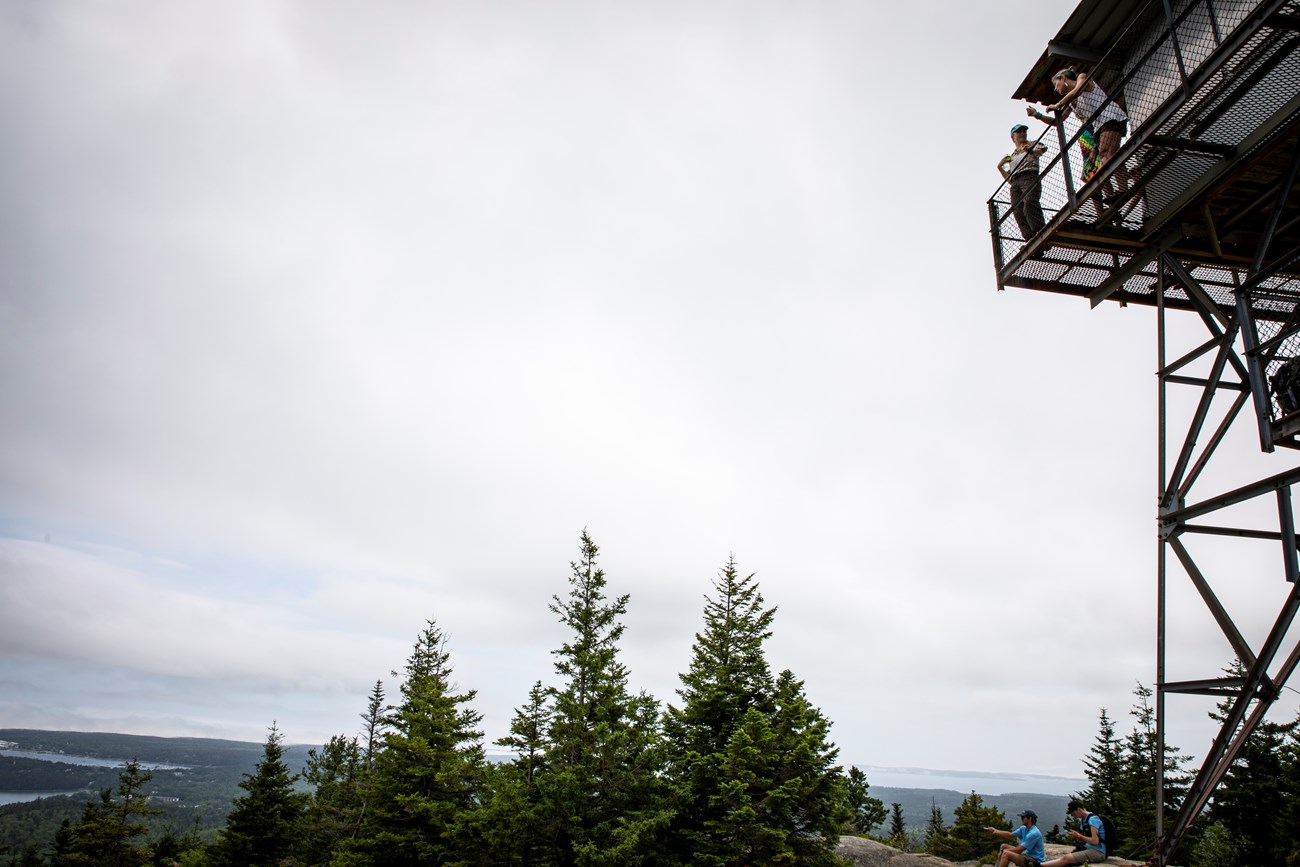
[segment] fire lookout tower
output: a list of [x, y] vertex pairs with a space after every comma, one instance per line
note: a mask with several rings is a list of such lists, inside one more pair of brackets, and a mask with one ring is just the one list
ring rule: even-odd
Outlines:
[[[1068, 66], [1088, 75], [1101, 104], [1083, 121], [1080, 100], [1053, 119], [1040, 138], [1039, 190], [1046, 226], [1025, 238], [1011, 208], [1013, 188], [1005, 182], [988, 202], [998, 289], [1013, 287], [1156, 308], [1158, 439], [1156, 729], [1160, 774], [1155, 783], [1156, 839], [1147, 843], [1155, 864], [1164, 865], [1300, 662], [1300, 639], [1289, 633], [1300, 606], [1300, 568], [1291, 490], [1300, 473], [1300, 309], [1300, 0], [1082, 0], [1012, 96], [1049, 107], [1061, 99], [1052, 74]], [[1245, 674], [1168, 681], [1165, 665], [1179, 661], [1167, 649], [1170, 551], [1193, 589]], [[1166, 697], [1177, 695], [1213, 696], [1231, 706], [1179, 809], [1166, 815], [1164, 765]], [[1274, 545], [1276, 573], [1254, 576], [1238, 562], [1221, 581], [1197, 563], [1224, 564], [1201, 546]], [[1084, 149], [1114, 104], [1128, 116], [1128, 130], [1116, 153], [1090, 176], [1084, 175]], [[1233, 593], [1255, 600], [1276, 598], [1279, 609], [1273, 624], [1252, 641], [1231, 615]], [[1253, 419], [1259, 437], [1246, 436], [1246, 451], [1255, 456], [1221, 473], [1219, 456], [1242, 441], [1229, 431], [1241, 419]], [[1245, 464], [1257, 468], [1261, 459], [1268, 470], [1225, 484]], [[1174, 430], [1170, 399], [1176, 396], [1187, 409]], [[1167, 345], [1176, 336], [1188, 345], [1174, 356]]]

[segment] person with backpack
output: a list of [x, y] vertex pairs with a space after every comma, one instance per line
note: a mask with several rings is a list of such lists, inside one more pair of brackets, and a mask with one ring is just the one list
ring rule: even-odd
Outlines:
[[1050, 861], [1042, 863], [1041, 867], [1065, 867], [1071, 865], [1102, 862], [1107, 859], [1107, 849], [1104, 824], [1102, 818], [1087, 811], [1084, 805], [1076, 799], [1071, 799], [1067, 805], [1067, 813], [1080, 821], [1084, 831], [1068, 830], [1067, 836], [1084, 847]]

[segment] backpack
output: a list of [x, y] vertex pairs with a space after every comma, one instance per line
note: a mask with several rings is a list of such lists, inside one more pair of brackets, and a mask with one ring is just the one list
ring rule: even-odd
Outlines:
[[1086, 826], [1089, 817], [1096, 816], [1102, 824], [1103, 838], [1102, 842], [1106, 856], [1109, 857], [1116, 854], [1119, 848], [1119, 839], [1117, 830], [1113, 821], [1109, 818], [1103, 815], [1090, 813], [1084, 820]]
[[1273, 375], [1271, 383], [1271, 390], [1277, 401], [1282, 415], [1287, 415], [1300, 409], [1300, 357], [1287, 359]]

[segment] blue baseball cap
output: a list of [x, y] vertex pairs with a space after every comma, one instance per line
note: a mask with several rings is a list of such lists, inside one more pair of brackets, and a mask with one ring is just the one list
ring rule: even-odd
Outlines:
[[1013, 136], [1017, 131], [1023, 130], [1027, 132], [1029, 128], [1024, 124], [1017, 124], [1012, 127], [1010, 132]]

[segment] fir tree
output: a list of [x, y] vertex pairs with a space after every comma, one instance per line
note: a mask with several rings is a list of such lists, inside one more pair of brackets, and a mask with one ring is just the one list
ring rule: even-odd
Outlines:
[[833, 854], [838, 841], [838, 828], [846, 816], [841, 768], [834, 763], [839, 750], [829, 739], [830, 721], [809, 702], [804, 691], [804, 682], [785, 669], [778, 676], [775, 688], [774, 730], [779, 761], [773, 769], [772, 781], [777, 785], [770, 791], [765, 812], [769, 820], [784, 832], [786, 844], [796, 856], [796, 863], [809, 865], [837, 863]]
[[381, 748], [386, 722], [386, 713], [394, 709], [385, 704], [385, 693], [382, 680], [377, 679], [370, 693], [366, 711], [360, 715], [363, 722], [362, 766], [358, 775], [356, 786], [359, 800], [359, 808], [352, 837], [358, 836], [365, 824], [368, 814], [376, 758]]
[[1108, 716], [1106, 708], [1101, 708], [1099, 716], [1099, 731], [1089, 754], [1084, 760], [1085, 775], [1090, 785], [1079, 798], [1091, 811], [1114, 817], [1119, 813], [1117, 795], [1123, 773], [1123, 759], [1121, 753], [1121, 745], [1117, 739], [1114, 725]]
[[467, 863], [472, 845], [466, 844], [468, 814], [482, 798], [485, 776], [479, 714], [466, 706], [476, 696], [474, 691], [459, 693], [454, 685], [446, 637], [431, 620], [421, 632], [406, 665], [400, 703], [385, 717], [382, 747], [375, 755], [369, 807], [365, 825], [356, 839], [343, 842], [341, 862], [383, 865], [433, 864], [454, 865]]
[[717, 851], [729, 847], [726, 839], [718, 834], [716, 826], [736, 806], [734, 797], [723, 798], [724, 787], [743, 764], [739, 760], [755, 738], [768, 736], [751, 730], [758, 724], [750, 719], [748, 744], [733, 746], [731, 742], [752, 709], [762, 719], [772, 714], [774, 686], [763, 647], [775, 615], [775, 608], [766, 608], [752, 574], [741, 579], [732, 557], [713, 582], [714, 596], [705, 598], [704, 629], [696, 635], [689, 671], [681, 675], [681, 708], [670, 706], [665, 716], [669, 771], [682, 799], [673, 828], [672, 843], [686, 857], [707, 864], [709, 858], [720, 858], [726, 864], [727, 852]]
[[848, 771], [845, 789], [848, 808], [851, 814], [850, 818], [846, 823], [846, 829], [849, 833], [868, 834], [876, 827], [882, 824], [887, 818], [886, 808], [880, 799], [870, 796], [870, 788], [865, 775], [858, 767], [852, 766]]
[[244, 774], [239, 786], [245, 793], [234, 800], [225, 829], [209, 855], [214, 864], [235, 867], [275, 867], [293, 851], [298, 837], [306, 796], [293, 790], [297, 775], [291, 773], [284, 759], [283, 737], [273, 723], [264, 746], [264, 754], [252, 773]]
[[607, 599], [604, 572], [596, 566], [598, 549], [585, 530], [581, 537], [580, 560], [571, 564], [570, 591], [566, 599], [555, 596], [549, 608], [572, 633], [571, 638], [553, 653], [562, 685], [549, 691], [551, 706], [544, 773], [536, 777], [544, 807], [539, 836], [547, 840], [555, 864], [562, 865], [635, 865], [654, 859], [653, 839], [667, 821], [659, 772], [663, 761], [658, 746], [659, 726], [657, 702], [645, 694], [629, 694], [626, 667], [617, 659], [628, 595]]
[[1286, 864], [1290, 867], [1300, 864], [1300, 716], [1290, 724], [1290, 730], [1282, 744], [1282, 778], [1280, 783], [1285, 799], [1277, 824], [1278, 833], [1282, 840], [1286, 841], [1287, 853]]
[[530, 866], [546, 862], [541, 851], [546, 840], [547, 814], [538, 780], [547, 772], [546, 756], [549, 748], [548, 732], [552, 715], [547, 703], [547, 692], [538, 680], [531, 689], [524, 708], [517, 709], [512, 721], [509, 735], [496, 741], [497, 745], [509, 747], [517, 757], [510, 763], [494, 767], [489, 783], [489, 794], [483, 808], [479, 812], [480, 835], [493, 853], [495, 864]]
[[[1291, 793], [1287, 791], [1284, 744], [1295, 733], [1296, 723], [1282, 724], [1261, 720], [1244, 743], [1224, 775], [1210, 807], [1210, 818], [1223, 827], [1235, 844], [1238, 863], [1242, 865], [1265, 865], [1284, 864], [1295, 845], [1287, 836], [1285, 826]], [[1221, 723], [1231, 708], [1232, 700], [1226, 700], [1218, 705], [1218, 711], [1210, 716]], [[1238, 661], [1224, 671], [1231, 677], [1245, 677], [1245, 669]]]
[[[1121, 837], [1121, 854], [1143, 855], [1155, 851], [1155, 815], [1154, 798], [1157, 788], [1157, 746], [1154, 722], [1154, 709], [1149, 702], [1153, 691], [1139, 682], [1134, 691], [1136, 701], [1129, 714], [1134, 718], [1134, 728], [1121, 744], [1121, 772], [1115, 788], [1115, 809], [1110, 815]], [[1177, 816], [1190, 781], [1183, 767], [1188, 760], [1175, 745], [1165, 744], [1164, 788], [1163, 796], [1167, 826]], [[1094, 812], [1102, 811], [1085, 800], [1085, 805]]]
[[901, 803], [892, 801], [891, 805], [889, 835], [887, 841], [891, 847], [905, 851], [911, 847], [907, 832]]
[[302, 777], [313, 790], [303, 818], [300, 853], [310, 863], [325, 863], [342, 840], [353, 836], [359, 831], [362, 803], [361, 784], [365, 771], [362, 749], [358, 739], [335, 735], [321, 749], [311, 748]]
[[67, 834], [56, 839], [56, 856], [63, 865], [94, 865], [98, 867], [135, 867], [151, 864], [153, 851], [146, 846], [137, 846], [133, 841], [147, 832], [140, 818], [161, 812], [148, 807], [144, 787], [152, 778], [151, 772], [142, 769], [134, 758], [124, 768], [120, 774], [115, 799], [113, 789], [102, 790], [98, 803], [87, 803], [80, 822]]
[[947, 833], [930, 840], [926, 852], [953, 861], [975, 860], [998, 851], [999, 840], [983, 831], [987, 827], [1005, 827], [1008, 823], [1004, 815], [995, 807], [985, 807], [981, 797], [972, 791], [954, 811], [954, 823]]
[[949, 829], [945, 823], [943, 812], [932, 797], [930, 816], [926, 826], [924, 841], [925, 848], [928, 852], [935, 839], [948, 835]]
[[50, 858], [51, 867], [64, 867], [75, 862], [69, 859], [74, 855], [75, 841], [75, 833], [69, 819], [63, 819], [54, 836], [53, 846]]
[[682, 675], [681, 708], [670, 707], [665, 720], [670, 775], [680, 800], [670, 843], [686, 863], [703, 865], [778, 863], [784, 857], [808, 864], [829, 863], [842, 823], [850, 818], [849, 789], [834, 761], [837, 751], [828, 739], [829, 723], [805, 698], [802, 682], [786, 671], [773, 681], [762, 644], [770, 635], [775, 609], [765, 607], [752, 574], [742, 579], [732, 558], [713, 583], [715, 595], [706, 599], [703, 630], [697, 634], [689, 671]]
[[35, 844], [27, 845], [19, 854], [13, 856], [8, 862], [11, 867], [46, 867], [46, 860], [42, 857], [39, 846]]
[[362, 751], [365, 770], [373, 769], [376, 754], [379, 748], [385, 725], [385, 713], [390, 709], [385, 704], [385, 693], [382, 680], [377, 679], [369, 696], [366, 712], [360, 715], [363, 722], [364, 745]]
[[[1240, 859], [1237, 842], [1231, 833], [1221, 824], [1213, 823], [1206, 828], [1192, 849], [1191, 867], [1223, 867], [1227, 865], [1248, 864]], [[1276, 863], [1293, 864], [1291, 860]]]

